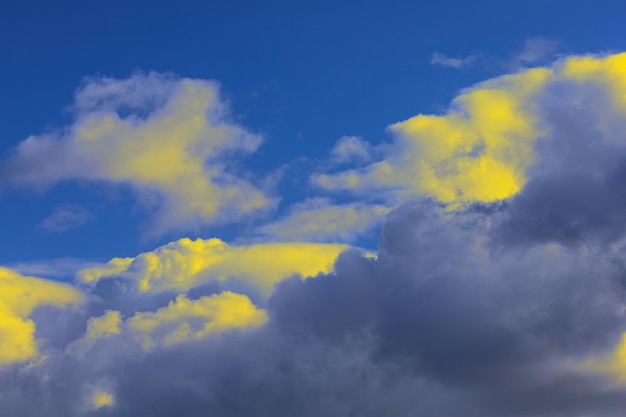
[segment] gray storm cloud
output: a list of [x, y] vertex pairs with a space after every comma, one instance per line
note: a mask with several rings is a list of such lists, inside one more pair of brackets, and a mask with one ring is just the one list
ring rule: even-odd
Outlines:
[[[604, 244], [577, 246], [543, 243], [541, 238], [523, 248], [503, 244], [502, 234], [509, 231], [508, 221], [520, 214], [505, 207], [471, 207], [462, 212], [446, 212], [442, 205], [425, 200], [409, 203], [389, 215], [380, 238], [380, 256], [375, 260], [349, 250], [338, 259], [334, 273], [305, 281], [295, 278], [282, 282], [267, 304], [271, 321], [263, 327], [245, 333], [227, 332], [199, 342], [195, 341], [151, 352], [132, 349], [115, 339], [101, 342], [81, 361], [75, 361], [62, 354], [39, 367], [3, 375], [1, 403], [13, 415], [50, 416], [97, 415], [130, 416], [202, 416], [206, 415], [309, 416], [445, 415], [450, 416], [578, 416], [589, 415], [618, 416], [626, 405], [626, 391], [603, 376], [587, 374], [574, 365], [590, 355], [610, 352], [624, 330], [623, 254], [603, 251]], [[87, 411], [77, 398], [88, 382], [111, 381], [116, 397], [115, 408]], [[119, 296], [109, 293], [109, 301], [103, 297], [101, 308]]]

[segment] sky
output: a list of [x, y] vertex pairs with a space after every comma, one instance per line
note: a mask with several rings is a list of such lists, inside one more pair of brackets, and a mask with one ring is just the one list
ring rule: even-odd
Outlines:
[[626, 5], [617, 1], [496, 2], [308, 1], [49, 2], [0, 0], [0, 391], [0, 408], [10, 415], [59, 417], [104, 416], [279, 416], [621, 417], [626, 403], [626, 40], [622, 26]]

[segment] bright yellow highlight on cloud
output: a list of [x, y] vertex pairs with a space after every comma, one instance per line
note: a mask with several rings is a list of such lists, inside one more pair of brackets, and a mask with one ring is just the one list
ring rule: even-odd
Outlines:
[[87, 330], [86, 337], [89, 339], [98, 339], [119, 334], [122, 332], [120, 327], [122, 322], [120, 311], [114, 311], [108, 310], [103, 316], [90, 318], [87, 323]]
[[36, 186], [49, 185], [66, 180], [104, 181], [130, 187], [142, 203], [155, 211], [147, 235], [158, 235], [174, 229], [194, 228], [201, 224], [233, 221], [261, 209], [273, 206], [275, 201], [254, 184], [226, 168], [235, 152], [241, 154], [255, 152], [262, 139], [230, 121], [216, 83], [202, 80], [180, 79], [153, 73], [120, 80], [105, 78], [89, 80], [76, 94], [75, 105], [77, 120], [70, 128], [58, 133], [29, 137], [18, 145], [14, 157], [7, 162], [6, 178], [10, 183]]
[[94, 410], [104, 407], [110, 407], [115, 404], [115, 400], [113, 394], [108, 391], [102, 389], [98, 389], [94, 391], [91, 397], [91, 405]]
[[77, 275], [78, 279], [89, 284], [107, 276], [120, 276], [134, 280], [141, 292], [170, 290], [185, 291], [198, 285], [214, 281], [224, 281], [231, 278], [240, 280], [267, 293], [271, 292], [275, 284], [284, 279], [294, 275], [309, 276], [330, 272], [338, 255], [350, 246], [339, 244], [301, 243], [263, 243], [244, 246], [229, 245], [219, 239], [195, 240], [184, 238], [148, 252], [143, 253], [134, 258], [115, 258], [108, 264], [80, 271]]
[[607, 375], [613, 378], [618, 384], [626, 384], [626, 332], [622, 336], [620, 341], [615, 349], [607, 355], [600, 357], [591, 358], [585, 361], [582, 365], [583, 370], [595, 373]]
[[608, 91], [610, 93], [615, 105], [622, 107], [622, 110], [626, 110], [626, 52], [621, 54], [611, 55], [603, 58], [590, 56], [571, 57], [564, 62], [562, 72], [565, 77], [580, 82], [595, 81], [611, 87]]
[[571, 57], [556, 63], [552, 68], [536, 68], [488, 80], [462, 92], [452, 103], [445, 115], [419, 115], [389, 127], [395, 142], [382, 148], [384, 158], [363, 168], [352, 169], [338, 173], [316, 175], [311, 179], [316, 185], [331, 190], [349, 190], [360, 192], [386, 191], [387, 199], [395, 205], [412, 198], [422, 196], [432, 197], [444, 202], [489, 202], [508, 198], [518, 193], [528, 180], [528, 170], [537, 162], [534, 150], [536, 141], [549, 134], [549, 124], [544, 118], [541, 106], [542, 94], [547, 88], [558, 83], [569, 83], [573, 89], [583, 83], [602, 88], [615, 99], [614, 107], [623, 111], [626, 107], [626, 55]]
[[202, 339], [212, 334], [232, 329], [246, 329], [258, 327], [266, 323], [268, 319], [267, 313], [263, 310], [256, 307], [247, 296], [227, 291], [222, 293], [202, 297], [196, 300], [190, 300], [183, 295], [179, 296], [167, 306], [154, 312], [143, 312], [137, 313], [127, 321], [127, 327], [134, 334], [140, 336], [144, 349], [148, 350], [157, 345], [170, 345], [190, 340], [197, 340]]
[[48, 305], [60, 308], [81, 303], [83, 299], [83, 295], [71, 286], [34, 277], [27, 277], [7, 268], [0, 267], [0, 368], [10, 364], [36, 359], [39, 354], [37, 341], [35, 337], [36, 324], [28, 318], [34, 309], [40, 306]]

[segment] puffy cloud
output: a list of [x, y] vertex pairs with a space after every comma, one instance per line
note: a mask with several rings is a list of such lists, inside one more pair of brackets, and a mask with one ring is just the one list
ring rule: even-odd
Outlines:
[[171, 290], [184, 291], [204, 283], [234, 279], [240, 280], [259, 290], [269, 293], [277, 282], [292, 275], [311, 276], [330, 271], [338, 255], [349, 247], [341, 244], [325, 244], [294, 242], [290, 243], [265, 243], [242, 246], [230, 245], [218, 239], [200, 239], [192, 240], [184, 238], [148, 252], [143, 253], [134, 258], [114, 258], [107, 264], [79, 271], [77, 275], [82, 282], [93, 283], [104, 277], [121, 276], [135, 281], [138, 289], [142, 292]]
[[153, 220], [147, 233], [155, 236], [177, 228], [188, 228], [207, 223], [230, 222], [261, 209], [269, 208], [276, 202], [251, 182], [235, 174], [229, 162], [233, 153], [249, 153], [255, 151], [262, 139], [230, 121], [216, 84], [210, 81], [186, 79], [155, 73], [135, 75], [127, 79], [88, 78], [76, 94], [74, 108], [76, 119], [72, 125], [56, 132], [30, 137], [19, 144], [4, 166], [0, 177], [3, 183], [31, 186], [47, 186], [67, 180], [103, 181], [132, 187], [145, 205], [156, 205]]
[[119, 334], [121, 331], [120, 326], [122, 321], [120, 312], [109, 310], [103, 316], [90, 318], [87, 322], [87, 327], [86, 338], [92, 340]]
[[37, 359], [39, 355], [39, 343], [35, 338], [36, 324], [29, 317], [35, 308], [47, 305], [61, 308], [71, 305], [75, 305], [83, 302], [83, 296], [79, 291], [68, 285], [33, 277], [23, 276], [16, 272], [7, 268], [0, 267], [0, 367], [15, 363]]
[[[384, 226], [378, 259], [365, 258], [355, 250], [342, 253], [332, 273], [307, 280], [289, 279], [280, 283], [268, 302], [267, 317], [244, 296], [227, 293], [192, 300], [182, 295], [156, 311], [137, 313], [124, 322], [122, 334], [98, 340], [103, 343], [78, 364], [67, 362], [59, 369], [43, 363], [46, 374], [67, 375], [67, 391], [55, 396], [52, 405], [67, 400], [84, 381], [106, 379], [114, 388], [115, 406], [108, 411], [118, 417], [139, 415], [168, 416], [176, 411], [192, 417], [211, 413], [224, 416], [250, 414], [262, 416], [314, 415], [443, 415], [470, 417], [597, 415], [604, 417], [618, 417], [626, 404], [623, 390], [602, 374], [581, 366], [592, 355], [612, 351], [624, 333], [624, 290], [615, 274], [615, 260], [624, 258], [623, 253], [607, 254], [600, 246], [572, 248], [552, 243], [536, 243], [522, 252], [492, 238], [507, 209], [479, 205], [464, 211], [448, 211], [445, 206], [424, 200], [405, 205], [389, 215]], [[117, 337], [149, 334], [148, 350], [138, 352], [124, 348]], [[221, 331], [251, 321], [255, 331]], [[208, 324], [216, 331], [204, 333]], [[185, 343], [176, 343], [180, 334]]]
[[375, 151], [372, 146], [361, 138], [356, 136], [342, 136], [337, 142], [331, 151], [330, 156], [331, 161], [338, 164], [352, 162], [369, 162], [372, 158]]
[[[417, 196], [429, 196], [444, 202], [487, 202], [505, 199], [516, 195], [528, 181], [529, 171], [537, 161], [536, 146], [558, 126], [545, 116], [543, 103], [551, 98], [554, 102], [566, 93], [571, 100], [581, 100], [589, 90], [608, 95], [612, 100], [602, 102], [603, 109], [623, 114], [626, 94], [624, 75], [626, 71], [626, 54], [619, 55], [571, 57], [558, 62], [549, 68], [535, 68], [489, 80], [466, 90], [454, 100], [448, 112], [443, 115], [419, 115], [389, 127], [395, 142], [383, 148], [384, 158], [365, 167], [336, 173], [315, 175], [312, 179], [315, 184], [328, 190], [345, 190], [364, 193], [384, 193], [389, 201], [398, 203]], [[565, 104], [574, 105], [575, 101], [569, 101]]]
[[267, 315], [265, 311], [256, 307], [247, 296], [227, 291], [222, 293], [202, 297], [196, 300], [190, 300], [183, 295], [178, 296], [169, 305], [154, 312], [141, 312], [136, 314], [128, 320], [127, 326], [130, 331], [141, 337], [144, 348], [149, 349], [153, 346], [161, 344], [168, 345], [179, 343], [189, 340], [202, 339], [213, 333], [234, 329], [243, 329], [257, 327], [267, 323]]
[[192, 299], [181, 294], [164, 306], [152, 311], [137, 311], [124, 320], [120, 311], [108, 310], [102, 316], [92, 317], [87, 320], [87, 330], [82, 337], [72, 342], [65, 351], [69, 354], [82, 361], [103, 345], [107, 353], [111, 342], [119, 349], [123, 345], [130, 351], [138, 347], [147, 352], [185, 342], [202, 340], [209, 336], [227, 331], [252, 329], [264, 325], [268, 319], [266, 311], [254, 305], [248, 296], [228, 291]]
[[289, 214], [273, 223], [260, 227], [258, 232], [275, 240], [346, 242], [353, 242], [358, 237], [371, 230], [382, 222], [384, 215], [388, 213], [391, 209], [382, 205], [356, 203], [337, 205], [324, 198], [313, 198], [291, 207]]

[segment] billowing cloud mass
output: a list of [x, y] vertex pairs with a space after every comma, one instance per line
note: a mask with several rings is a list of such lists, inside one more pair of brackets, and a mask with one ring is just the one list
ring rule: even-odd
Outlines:
[[330, 271], [338, 255], [349, 247], [341, 244], [291, 243], [266, 243], [240, 246], [230, 245], [216, 238], [204, 240], [183, 238], [150, 252], [143, 253], [134, 258], [115, 258], [106, 264], [92, 267], [79, 271], [77, 275], [80, 281], [87, 283], [93, 283], [104, 277], [122, 276], [134, 280], [140, 292], [172, 290], [185, 291], [201, 284], [213, 281], [223, 281], [233, 278], [240, 280], [256, 289], [269, 292], [277, 282], [292, 275], [311, 276]]
[[75, 120], [73, 124], [58, 131], [30, 137], [19, 144], [0, 173], [1, 183], [40, 187], [70, 180], [102, 181], [132, 187], [141, 202], [154, 212], [151, 223], [146, 229], [147, 235], [157, 235], [176, 229], [187, 229], [202, 224], [233, 221], [259, 210], [272, 207], [276, 201], [245, 177], [238, 176], [229, 164], [234, 153], [252, 153], [259, 145], [262, 139], [230, 121], [216, 83], [209, 81], [177, 78], [157, 73], [135, 75], [127, 79], [88, 78], [76, 93], [74, 106]]
[[[603, 57], [573, 57], [557, 62], [553, 67], [530, 69], [486, 81], [464, 91], [453, 102], [445, 115], [420, 115], [388, 127], [395, 140], [392, 144], [383, 148], [384, 158], [363, 168], [314, 175], [312, 181], [318, 186], [331, 191], [346, 191], [377, 195], [384, 193], [389, 201], [398, 203], [420, 196], [429, 196], [445, 202], [489, 202], [508, 198], [518, 193], [528, 180], [529, 171], [538, 159], [536, 148], [554, 127], [553, 122], [546, 118], [542, 104], [550, 96], [555, 100], [560, 91], [568, 96], [567, 105], [592, 93], [606, 96], [602, 110], [613, 112], [623, 108], [626, 89], [624, 78], [626, 67], [626, 54]], [[596, 128], [605, 128], [600, 124]]]
[[[548, 68], [532, 69], [484, 82], [462, 93], [446, 116], [421, 116], [393, 125], [394, 143], [378, 147], [382, 158], [366, 166], [319, 174], [313, 179], [324, 189], [353, 193], [356, 203], [312, 199], [263, 230], [268, 235], [293, 230], [305, 237], [312, 223], [324, 230], [326, 214], [355, 228], [366, 227], [346, 214], [359, 205], [397, 208], [377, 214], [384, 217], [376, 257], [345, 245], [289, 242], [235, 245], [216, 239], [182, 239], [132, 258], [120, 258], [79, 271], [75, 285], [89, 294], [85, 307], [67, 316], [53, 308], [39, 318], [38, 327], [47, 337], [47, 360], [21, 367], [13, 366], [0, 372], [0, 406], [5, 414], [50, 417], [112, 416], [119, 417], [282, 416], [620, 417], [626, 407], [626, 153], [626, 54], [603, 56], [569, 57]], [[0, 294], [0, 314], [27, 321], [32, 308], [23, 308]], [[32, 280], [8, 271], [4, 274], [19, 288]], [[329, 224], [327, 234], [343, 236]], [[71, 304], [74, 299], [58, 300], [55, 305]]]
[[0, 368], [12, 364], [37, 359], [40, 354], [39, 349], [39, 341], [35, 339], [36, 323], [29, 318], [34, 309], [40, 306], [53, 306], [61, 308], [81, 303], [83, 299], [82, 293], [69, 285], [32, 277], [25, 277], [14, 271], [0, 266]]

